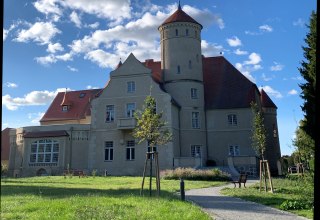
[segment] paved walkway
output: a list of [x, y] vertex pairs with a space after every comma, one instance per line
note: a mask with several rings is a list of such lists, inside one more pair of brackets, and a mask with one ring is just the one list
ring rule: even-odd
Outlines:
[[[234, 187], [233, 183], [223, 186], [189, 190], [185, 192], [186, 199], [195, 203], [202, 207], [204, 211], [208, 213], [213, 219], [220, 220], [261, 220], [302, 220], [308, 218], [301, 217], [288, 212], [283, 211], [279, 210], [263, 205], [228, 196], [223, 195], [218, 192], [223, 188], [228, 187]], [[246, 186], [250, 185], [257, 182], [257, 180], [247, 180]]]

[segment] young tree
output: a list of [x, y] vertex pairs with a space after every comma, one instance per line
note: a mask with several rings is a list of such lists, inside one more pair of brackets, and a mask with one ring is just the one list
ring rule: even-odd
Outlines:
[[301, 62], [301, 67], [297, 69], [299, 69], [299, 71], [306, 82], [299, 85], [302, 90], [302, 92], [300, 96], [304, 99], [304, 103], [301, 107], [305, 114], [305, 123], [300, 127], [315, 141], [316, 122], [315, 118], [316, 113], [315, 109], [316, 103], [316, 53], [317, 31], [317, 13], [314, 11], [312, 11], [310, 19], [310, 24], [306, 26], [310, 29], [305, 39], [305, 43], [308, 45], [302, 47], [304, 52], [304, 58], [306, 59]]
[[[156, 103], [155, 99], [151, 96], [147, 96], [145, 100], [144, 105], [142, 111], [135, 112], [134, 116], [137, 121], [137, 125], [133, 131], [132, 135], [139, 140], [139, 144], [146, 141], [150, 147], [151, 152], [155, 155], [156, 163], [156, 175], [158, 194], [159, 196], [160, 190], [159, 168], [157, 164], [158, 161], [157, 152], [152, 152], [155, 150], [155, 146], [159, 146], [163, 145], [167, 143], [172, 140], [172, 135], [168, 128], [165, 127], [167, 123], [162, 120], [163, 113], [156, 113]], [[149, 186], [150, 193], [151, 197], [152, 171], [152, 157], [150, 157], [150, 188]], [[147, 159], [145, 165], [143, 174], [142, 189], [143, 190], [144, 181], [146, 164], [147, 164]]]

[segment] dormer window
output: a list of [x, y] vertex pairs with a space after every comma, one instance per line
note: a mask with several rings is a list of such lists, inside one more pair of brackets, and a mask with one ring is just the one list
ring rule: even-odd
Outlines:
[[67, 105], [63, 105], [62, 107], [62, 111], [65, 112], [69, 111], [68, 110], [68, 106]]
[[81, 98], [85, 97], [86, 93], [80, 93], [79, 98]]

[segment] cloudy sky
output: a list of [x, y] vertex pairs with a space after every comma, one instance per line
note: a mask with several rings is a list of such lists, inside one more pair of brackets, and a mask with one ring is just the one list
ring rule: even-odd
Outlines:
[[[58, 91], [102, 88], [108, 80], [110, 71], [117, 65], [120, 60], [124, 61], [131, 52], [141, 61], [148, 59], [160, 60], [160, 50], [158, 26], [177, 9], [177, 1], [161, 0], [89, 0], [4, 0], [3, 49], [2, 129], [9, 127], [13, 128], [39, 125], [39, 120], [47, 109]], [[244, 75], [266, 91], [278, 107], [278, 123], [282, 155], [289, 154], [293, 151], [292, 140], [297, 123], [303, 116], [300, 106], [303, 102], [299, 95], [301, 91], [298, 84], [304, 82], [299, 73], [298, 68], [303, 57], [302, 49], [311, 11], [316, 9], [316, 1], [288, 0], [277, 1], [235, 0], [201, 0], [181, 0], [182, 9], [196, 20], [203, 25], [202, 36], [202, 53], [206, 56], [216, 56], [221, 52]]]

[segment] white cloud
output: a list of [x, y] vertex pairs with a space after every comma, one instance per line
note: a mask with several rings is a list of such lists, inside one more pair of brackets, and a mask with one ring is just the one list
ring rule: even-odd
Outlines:
[[67, 68], [71, 71], [74, 72], [78, 72], [78, 69], [70, 66], [68, 64]]
[[303, 19], [299, 18], [299, 19], [293, 22], [294, 27], [295, 26], [304, 27], [305, 25], [305, 23]]
[[28, 118], [31, 119], [31, 123], [34, 124], [39, 124], [40, 119], [44, 116], [45, 112], [39, 112], [37, 113], [30, 113], [28, 114]]
[[299, 93], [294, 89], [293, 89], [289, 91], [288, 94], [289, 95], [297, 95]]
[[299, 81], [304, 79], [300, 76], [296, 76], [298, 77], [291, 77], [292, 80], [298, 80]]
[[59, 88], [55, 91], [50, 91], [46, 90], [42, 91], [33, 91], [27, 94], [22, 97], [17, 97], [13, 98], [8, 94], [2, 96], [2, 105], [6, 107], [9, 110], [17, 110], [19, 107], [24, 106], [30, 106], [45, 105], [51, 103], [54, 98], [58, 93], [58, 92], [62, 92], [65, 91], [65, 88]]
[[237, 55], [245, 55], [249, 53], [247, 51], [243, 51], [238, 48], [233, 52], [233, 53]]
[[60, 0], [38, 0], [33, 3], [34, 7], [40, 12], [44, 14], [48, 17], [51, 16], [51, 19], [56, 22], [57, 22], [62, 14], [63, 11], [62, 10], [59, 6], [58, 4]]
[[64, 49], [60, 43], [56, 43], [54, 44], [50, 43], [49, 42], [48, 47], [46, 51], [50, 53], [56, 53], [58, 51], [63, 51]]
[[274, 65], [270, 67], [270, 70], [273, 71], [281, 71], [284, 67], [285, 66], [276, 62], [274, 62]]
[[244, 60], [244, 64], [248, 65], [249, 64], [256, 65], [262, 61], [261, 56], [258, 54], [253, 52], [253, 54], [252, 52], [249, 56], [249, 60], [245, 61]]
[[273, 28], [269, 25], [263, 25], [259, 26], [259, 29], [264, 32], [272, 32], [273, 30]]
[[6, 82], [4, 85], [9, 88], [16, 88], [19, 86], [17, 84], [9, 82]]
[[259, 87], [259, 90], [263, 89], [267, 94], [273, 97], [277, 98], [281, 98], [283, 97], [281, 93], [278, 91], [269, 86], [262, 86], [264, 87]]
[[205, 40], [201, 40], [201, 46], [202, 52], [204, 56], [216, 56], [221, 54], [224, 50], [223, 46], [215, 44], [216, 43], [210, 43]]
[[81, 20], [77, 13], [74, 11], [70, 14], [70, 18], [72, 22], [77, 26], [75, 27], [81, 28], [82, 24]]
[[84, 25], [85, 27], [95, 29], [99, 27], [100, 23], [98, 22], [97, 22], [90, 24], [86, 24]]
[[99, 87], [96, 87], [89, 85], [85, 87], [88, 89], [99, 89]]
[[66, 53], [62, 55], [58, 55], [57, 54], [56, 59], [65, 61], [69, 61], [72, 60], [73, 53], [71, 51], [70, 53]]
[[119, 61], [119, 57], [113, 54], [109, 53], [106, 52], [100, 49], [99, 49], [88, 52], [85, 56], [85, 59], [91, 60], [93, 62], [97, 64], [101, 67], [103, 68], [110, 67], [114, 67], [117, 63]]
[[15, 40], [19, 42], [27, 42], [30, 40], [32, 40], [41, 44], [46, 44], [50, 43], [51, 39], [57, 34], [62, 32], [58, 29], [56, 27], [53, 23], [47, 22], [35, 22], [30, 28], [26, 30], [24, 29], [19, 31], [18, 36]]
[[235, 66], [245, 77], [254, 83], [256, 82], [255, 78], [251, 75], [251, 71], [250, 71], [248, 66], [245, 66], [240, 63], [236, 63]]
[[3, 41], [5, 41], [8, 35], [9, 32], [10, 31], [3, 28]]
[[50, 54], [49, 55], [42, 57], [35, 57], [35, 59], [37, 62], [38, 63], [39, 63], [46, 66], [52, 63], [56, 63], [57, 61], [56, 57], [54, 55]]
[[242, 45], [241, 41], [238, 37], [234, 36], [232, 37], [234, 38], [230, 38], [226, 40], [229, 45], [229, 46], [234, 47], [241, 46]]
[[272, 77], [268, 77], [263, 73], [262, 72], [262, 76], [261, 76], [264, 81], [268, 81], [272, 80]]

